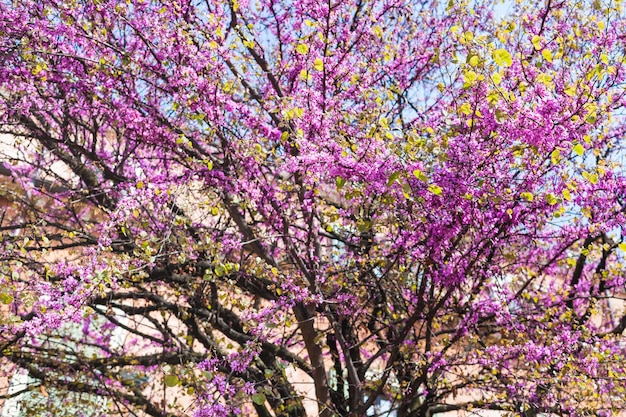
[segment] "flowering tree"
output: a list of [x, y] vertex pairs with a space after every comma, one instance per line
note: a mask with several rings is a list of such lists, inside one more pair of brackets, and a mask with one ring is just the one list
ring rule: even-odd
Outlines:
[[1, 0], [0, 9], [0, 131], [5, 135], [2, 159], [0, 277], [2, 373], [26, 370], [51, 414], [58, 405], [49, 400], [54, 389], [77, 394], [70, 401], [96, 404], [110, 415], [195, 416], [249, 415], [268, 416], [371, 416], [382, 397], [397, 416], [428, 416], [442, 411], [488, 409], [524, 414], [605, 415], [626, 409], [626, 348], [623, 343], [626, 244], [624, 240], [626, 179], [623, 170], [625, 42], [626, 19], [619, 0], [548, 1], [544, 4], [397, 0], [296, 1], [104, 0]]

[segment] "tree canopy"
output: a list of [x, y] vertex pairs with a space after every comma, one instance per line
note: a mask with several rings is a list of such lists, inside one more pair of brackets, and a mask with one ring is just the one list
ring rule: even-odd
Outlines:
[[624, 136], [626, 16], [620, 0], [507, 1], [369, 0], [126, 0], [0, 0], [0, 202], [4, 208], [0, 222], [0, 373], [29, 372], [28, 392], [47, 404], [37, 415], [65, 415], [68, 405], [53, 402], [51, 392], [75, 393], [67, 400], [110, 416], [354, 416], [372, 415], [380, 398], [396, 416], [427, 416], [446, 411], [497, 410], [523, 415], [609, 415], [626, 410], [625, 279], [626, 274]]

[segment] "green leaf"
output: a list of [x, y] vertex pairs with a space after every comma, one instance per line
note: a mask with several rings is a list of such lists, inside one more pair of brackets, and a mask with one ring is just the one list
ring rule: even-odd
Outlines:
[[253, 395], [252, 396], [252, 400], [255, 404], [259, 405], [263, 405], [264, 404], [266, 400], [266, 396], [262, 393], [257, 393]]
[[387, 187], [391, 186], [399, 177], [400, 176], [400, 172], [395, 172], [390, 175], [387, 183]]
[[336, 179], [336, 186], [338, 190], [342, 188], [346, 183], [346, 181], [343, 177], [339, 176]]
[[411, 197], [411, 188], [409, 184], [408, 183], [404, 183], [402, 187], [402, 191], [405, 198], [408, 199]]
[[164, 382], [166, 386], [171, 387], [173, 387], [177, 385], [179, 381], [179, 380], [178, 376], [174, 374], [169, 374], [171, 375], [166, 375], [164, 378]]
[[504, 49], [498, 49], [493, 52], [493, 58], [495, 62], [498, 66], [503, 66], [508, 67], [512, 65], [512, 58], [509, 52]]

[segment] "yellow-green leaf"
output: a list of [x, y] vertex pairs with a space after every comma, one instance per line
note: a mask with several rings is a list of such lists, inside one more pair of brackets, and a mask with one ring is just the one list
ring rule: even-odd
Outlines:
[[469, 115], [472, 113], [472, 109], [470, 103], [466, 102], [460, 106], [459, 111], [461, 113], [465, 115]]
[[520, 195], [520, 197], [529, 202], [532, 202], [534, 199], [534, 197], [532, 193], [528, 192], [522, 192]]
[[597, 174], [593, 173], [590, 173], [586, 171], [583, 171], [582, 174], [583, 177], [591, 183], [595, 185], [596, 184], [598, 183], [598, 178]]
[[317, 58], [314, 62], [314, 66], [315, 70], [322, 72], [324, 67], [323, 61], [321, 58]]
[[571, 194], [569, 190], [567, 189], [563, 189], [562, 192], [563, 198], [568, 201], [571, 201]]
[[512, 65], [512, 58], [509, 52], [504, 49], [496, 49], [493, 53], [493, 58], [495, 62], [498, 66], [503, 66], [508, 67]]
[[13, 301], [13, 296], [9, 295], [11, 294], [4, 293], [0, 293], [0, 303], [7, 305], [7, 304], [11, 304]]
[[550, 50], [546, 49], [545, 48], [542, 52], [542, 55], [545, 60], [549, 62], [552, 62], [553, 58], [552, 52]]
[[545, 199], [548, 204], [552, 206], [556, 205], [558, 202], [557, 198], [551, 193], [549, 193], [545, 195]]
[[44, 70], [44, 68], [41, 64], [37, 64], [36, 67], [30, 72], [34, 75], [38, 75], [37, 74]]
[[552, 75], [545, 73], [539, 73], [535, 78], [536, 81], [543, 84], [547, 87], [549, 87], [551, 82], [553, 78]]
[[626, 244], [624, 241], [622, 244], [621, 242], [618, 246], [621, 251], [626, 252]]
[[464, 72], [463, 77], [465, 82], [470, 84], [476, 81], [478, 77], [477, 73], [471, 70]]
[[424, 182], [428, 181], [428, 177], [420, 170], [419, 169], [416, 169], [413, 171], [413, 175], [420, 180]]
[[573, 85], [571, 85], [564, 89], [564, 93], [571, 97], [573, 97], [576, 93], [576, 87]]
[[309, 51], [309, 49], [308, 45], [304, 44], [301, 43], [296, 46], [296, 51], [300, 54], [304, 55], [305, 54]]
[[578, 155], [581, 156], [584, 154], [585, 150], [584, 146], [582, 144], [578, 143], [573, 147], [573, 151]]
[[179, 379], [177, 375], [171, 374], [170, 375], [166, 375], [164, 378], [164, 382], [166, 386], [171, 387], [173, 387], [177, 385], [179, 381]]
[[440, 196], [442, 193], [442, 189], [440, 186], [433, 184], [432, 184], [428, 186], [428, 190], [432, 193], [438, 196]]

